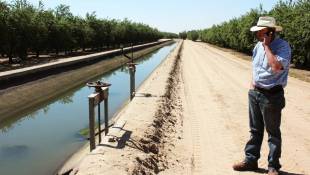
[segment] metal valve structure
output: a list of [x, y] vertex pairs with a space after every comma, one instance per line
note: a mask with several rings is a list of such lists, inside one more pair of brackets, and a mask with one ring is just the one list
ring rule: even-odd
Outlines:
[[89, 129], [90, 147], [90, 151], [91, 151], [96, 148], [95, 133], [95, 122], [95, 108], [97, 105], [98, 113], [98, 128], [99, 144], [101, 141], [101, 110], [100, 105], [103, 100], [104, 102], [104, 120], [105, 126], [104, 130], [106, 136], [108, 133], [109, 126], [108, 117], [108, 104], [109, 86], [111, 86], [111, 84], [99, 81], [95, 82], [90, 82], [86, 84], [89, 87], [95, 88], [95, 92], [88, 96], [89, 102]]

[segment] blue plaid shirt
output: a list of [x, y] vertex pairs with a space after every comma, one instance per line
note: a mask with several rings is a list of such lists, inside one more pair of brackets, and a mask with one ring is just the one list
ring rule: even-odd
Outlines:
[[268, 63], [268, 59], [265, 52], [262, 42], [258, 42], [253, 50], [252, 62], [253, 68], [253, 83], [257, 86], [262, 88], [269, 89], [277, 85], [282, 85], [284, 88], [287, 84], [288, 74], [291, 57], [291, 49], [288, 43], [280, 38], [276, 38], [270, 43], [270, 47], [274, 55], [276, 55], [277, 60], [282, 64], [283, 69], [278, 72], [273, 72], [270, 65]]

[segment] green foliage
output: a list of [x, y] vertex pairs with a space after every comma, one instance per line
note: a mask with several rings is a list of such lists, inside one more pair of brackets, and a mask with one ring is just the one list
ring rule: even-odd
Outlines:
[[162, 32], [162, 38], [170, 39], [174, 39], [179, 37], [177, 34], [173, 33], [166, 32]]
[[15, 52], [18, 56], [23, 59], [26, 58], [27, 54], [28, 46], [32, 45], [31, 44], [34, 33], [32, 32], [33, 26], [33, 17], [35, 12], [35, 8], [24, 0], [16, 0], [12, 5], [11, 3], [10, 8], [7, 19], [8, 37], [9, 37], [8, 42], [8, 51], [9, 51], [8, 55], [12, 56]]
[[290, 44], [293, 50], [293, 59], [294, 63], [295, 63], [310, 67], [310, 0], [299, 0], [294, 2], [288, 1], [290, 2], [284, 2], [280, 1], [270, 12], [270, 15], [275, 16], [279, 24], [279, 25], [283, 26], [284, 30], [280, 35], [287, 40]]
[[193, 41], [196, 41], [199, 37], [199, 31], [195, 30], [191, 30], [193, 31], [188, 31], [187, 34], [187, 38]]
[[179, 33], [179, 38], [183, 39], [183, 40], [187, 39], [187, 32], [185, 31]]
[[0, 1], [0, 39], [0, 52], [3, 53], [7, 50], [8, 44], [7, 46], [8, 40], [8, 23], [7, 25], [8, 20], [8, 16], [9, 8], [7, 3]]
[[264, 11], [261, 6], [256, 9], [252, 9], [247, 13], [239, 18], [235, 18], [227, 22], [225, 22], [219, 25], [215, 25], [210, 28], [200, 31], [200, 36], [202, 41], [214, 44], [222, 47], [226, 47], [238, 50], [239, 51], [251, 54], [256, 41], [255, 37], [253, 33], [249, 31], [250, 27], [256, 25], [257, 21], [260, 16], [268, 15], [276, 18], [278, 25], [280, 25], [285, 29], [279, 33], [280, 36], [289, 42], [293, 50], [292, 59], [294, 63], [299, 64], [306, 66], [310, 66], [310, 0], [298, 0], [296, 1], [280, 1], [268, 12]]
[[19, 57], [24, 60], [30, 52], [34, 52], [39, 56], [40, 52], [51, 53], [56, 53], [63, 52], [67, 53], [76, 50], [90, 48], [99, 50], [118, 47], [121, 45], [128, 45], [155, 41], [163, 37], [176, 37], [176, 34], [162, 32], [145, 24], [133, 22], [127, 19], [122, 20], [108, 19], [98, 19], [95, 13], [87, 14], [85, 18], [73, 15], [70, 11], [70, 7], [65, 5], [60, 5], [53, 9], [46, 10], [40, 0], [38, 7], [33, 6], [25, 0], [16, 0], [9, 4], [1, 0], [0, 1], [0, 53], [9, 57], [11, 63], [13, 57]]

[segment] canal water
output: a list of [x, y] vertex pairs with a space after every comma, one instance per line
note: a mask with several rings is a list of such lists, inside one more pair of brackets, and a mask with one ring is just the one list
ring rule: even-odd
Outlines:
[[[80, 147], [86, 143], [84, 137], [80, 135], [80, 130], [88, 127], [88, 95], [92, 93], [95, 89], [87, 88], [84, 84], [79, 87], [72, 90], [60, 97], [51, 101], [45, 106], [38, 110], [33, 111], [13, 123], [5, 124], [1, 123], [0, 134], [0, 175], [44, 175], [53, 174], [70, 155], [77, 151]], [[106, 73], [94, 80], [103, 80], [112, 84], [109, 90], [109, 117], [111, 118], [115, 113], [129, 98], [129, 74], [127, 66], [123, 66], [113, 71]], [[164, 60], [171, 50], [175, 48], [176, 44], [172, 44], [164, 47], [152, 53], [147, 55], [136, 61], [138, 64], [136, 74], [136, 87], [138, 87], [160, 63]], [[101, 115], [103, 117], [103, 110]]]

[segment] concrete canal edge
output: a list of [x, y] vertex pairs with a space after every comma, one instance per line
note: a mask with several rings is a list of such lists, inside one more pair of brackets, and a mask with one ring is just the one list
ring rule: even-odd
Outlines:
[[[141, 102], [144, 98], [138, 97], [134, 98], [132, 102], [128, 103], [124, 106], [116, 113], [112, 119], [114, 124], [110, 129], [111, 135], [112, 135], [123, 130], [126, 126], [131, 125], [132, 126], [131, 119], [135, 124], [137, 118], [131, 118], [135, 116], [140, 117], [136, 115], [131, 114], [127, 111], [138, 111], [134, 108], [147, 108], [151, 107], [153, 109], [145, 111], [145, 121], [153, 120], [153, 113], [156, 110], [158, 101], [161, 97], [166, 91], [166, 82], [169, 70], [167, 69], [173, 68], [172, 61], [174, 64], [174, 59], [178, 56], [183, 42], [179, 42], [175, 49], [170, 52], [168, 56], [169, 60], [164, 60], [151, 74], [140, 86], [137, 91], [138, 95], [149, 91], [152, 95], [151, 99], [144, 99], [145, 101]], [[78, 151], [70, 157], [56, 173], [58, 175], [62, 175], [73, 174], [77, 173], [78, 169], [85, 159], [90, 155], [97, 155], [95, 154], [89, 153], [89, 143], [87, 143]], [[103, 142], [101, 142], [101, 145], [105, 145], [105, 141], [109, 140], [109, 136], [103, 138]], [[143, 122], [139, 124], [139, 119], [137, 124], [138, 126], [144, 125], [144, 130], [147, 126]], [[149, 87], [154, 85], [152, 83], [160, 83], [152, 88]], [[165, 75], [157, 79], [159, 73]], [[138, 134], [142, 137], [143, 134]], [[95, 149], [94, 152], [99, 151]], [[156, 88], [160, 87], [160, 89]]]
[[[4, 89], [0, 91], [0, 123], [12, 123], [20, 118], [20, 116], [27, 114], [31, 110], [39, 109], [63, 94], [67, 91], [78, 87], [82, 84], [95, 78], [103, 74], [119, 67], [127, 63], [128, 59], [120, 55], [121, 56], [115, 56], [110, 59], [104, 59], [101, 61], [95, 61], [95, 64], [86, 64], [87, 66], [70, 69], [68, 71], [64, 71], [33, 81], [28, 82], [24, 84]], [[138, 58], [154, 51], [166, 45], [170, 44], [175, 41], [167, 41], [136, 48], [134, 49], [143, 49], [134, 52], [134, 58]], [[87, 62], [100, 58], [96, 55], [90, 60], [85, 60], [81, 63]], [[27, 77], [28, 74], [18, 74], [17, 76]], [[33, 73], [40, 74], [40, 71], [30, 72], [32, 76]], [[65, 62], [63, 66], [68, 66], [69, 63]], [[113, 54], [120, 54], [120, 51], [117, 51]], [[67, 69], [65, 68], [58, 65], [60, 69]], [[110, 51], [109, 53], [105, 56], [111, 56]], [[42, 70], [48, 70], [45, 66]], [[102, 53], [100, 57], [104, 56]], [[55, 68], [53, 65], [51, 68]]]
[[[3, 72], [0, 72], [0, 82], [1, 84], [9, 82], [15, 79], [25, 79], [23, 78], [29, 75], [33, 76], [43, 72], [61, 68], [69, 68], [73, 66], [73, 65], [77, 65], [82, 63], [81, 67], [85, 66], [85, 64], [90, 62], [91, 63], [95, 61], [99, 61], [103, 58], [120, 55], [122, 54], [122, 49], [116, 49], [114, 50], [106, 51], [87, 55], [79, 56], [57, 60], [57, 61], [34, 66], [17, 69]], [[161, 41], [149, 43], [133, 46], [133, 51], [137, 51], [163, 43], [170, 40], [165, 40]], [[127, 47], [123, 49], [124, 52], [127, 53], [131, 51], [131, 47]]]

